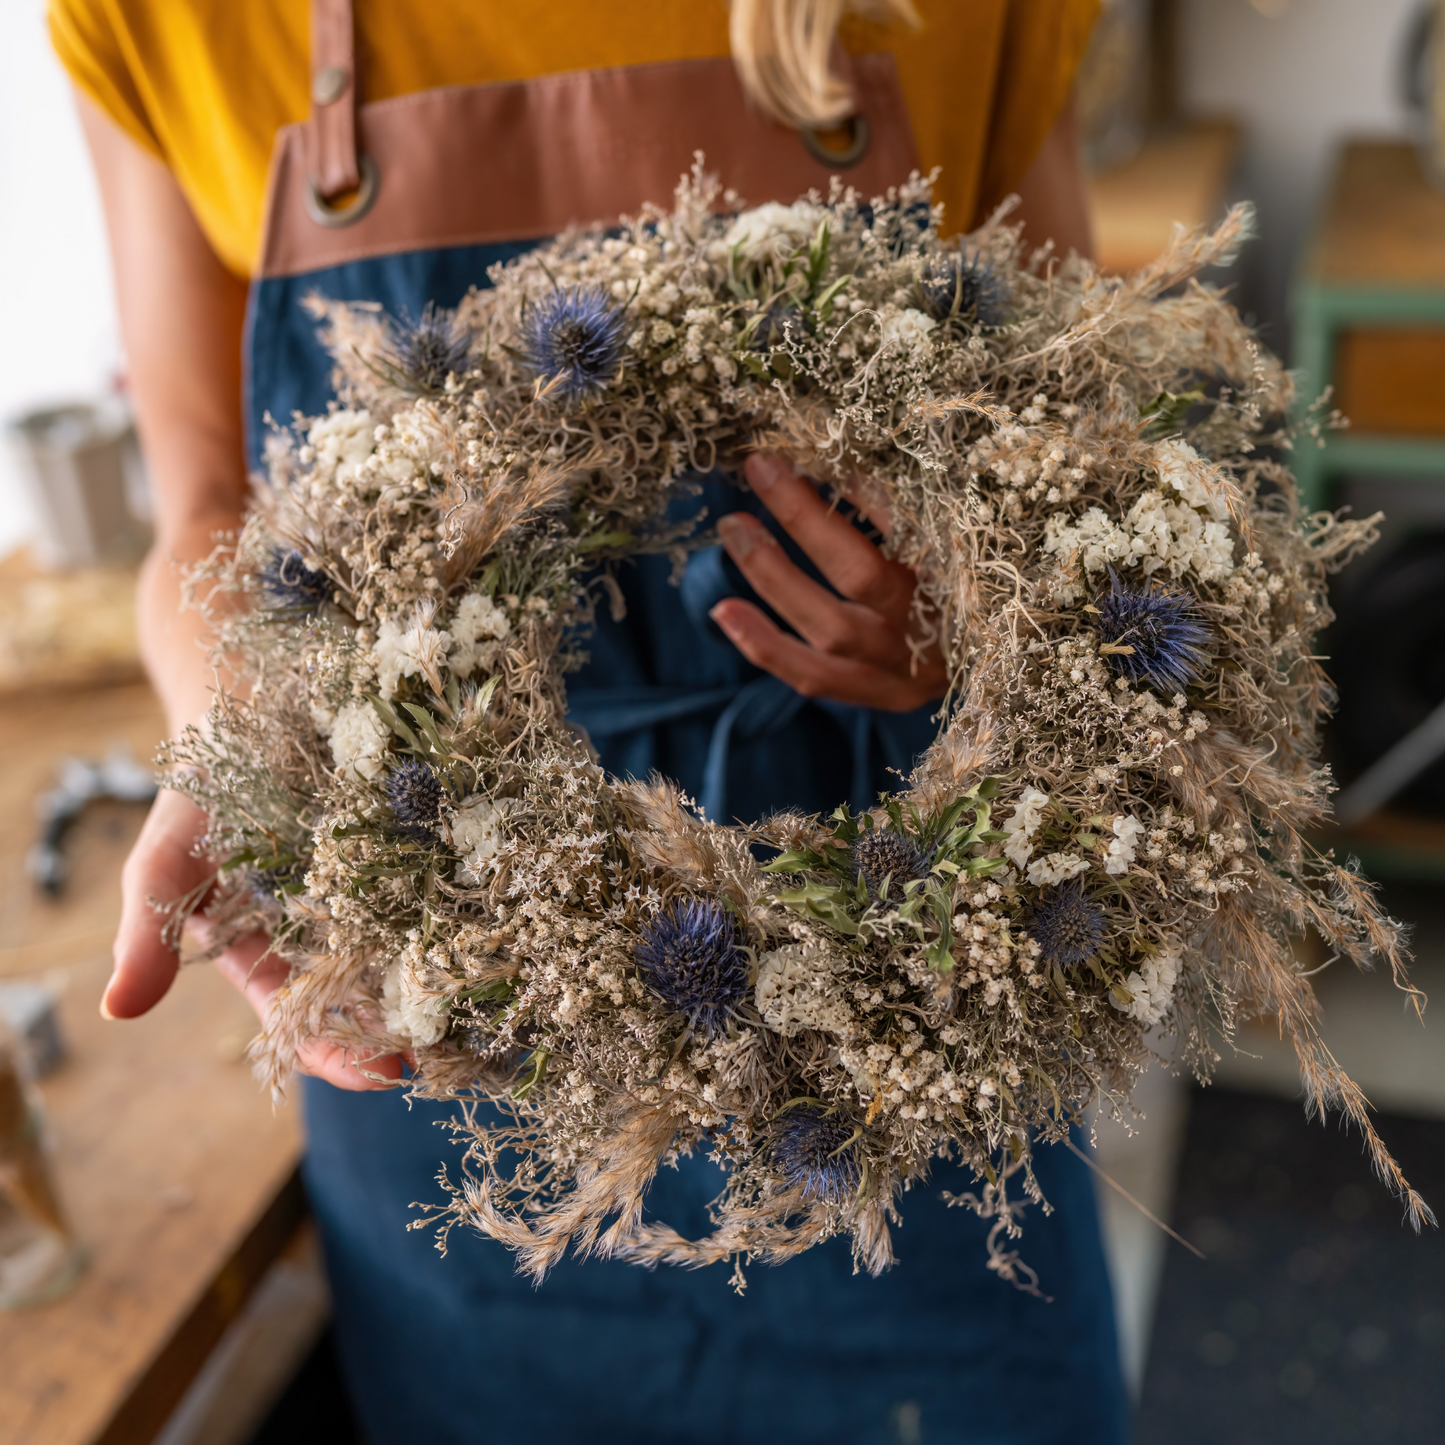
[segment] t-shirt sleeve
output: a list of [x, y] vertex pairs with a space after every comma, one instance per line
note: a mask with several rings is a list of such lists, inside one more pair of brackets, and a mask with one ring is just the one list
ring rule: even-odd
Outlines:
[[146, 150], [164, 160], [164, 154], [127, 58], [123, 29], [109, 0], [48, 0], [47, 18], [52, 46], [76, 87], [110, 119]]
[[1010, 0], [992, 113], [986, 161], [978, 201], [978, 213], [981, 218], [1018, 187], [1066, 103], [1100, 9], [1100, 0]]

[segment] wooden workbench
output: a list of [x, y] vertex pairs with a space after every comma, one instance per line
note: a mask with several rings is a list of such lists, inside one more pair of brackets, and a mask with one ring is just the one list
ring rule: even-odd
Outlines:
[[131, 685], [0, 702], [0, 967], [0, 976], [63, 975], [62, 1023], [71, 1047], [70, 1060], [42, 1084], [56, 1140], [60, 1191], [92, 1259], [74, 1292], [51, 1306], [0, 1316], [0, 1445], [127, 1445], [152, 1439], [267, 1266], [294, 1232], [303, 1209], [295, 1177], [300, 1143], [293, 1109], [273, 1110], [240, 1055], [255, 1026], [246, 1004], [208, 967], [186, 969], [159, 1008], [140, 1021], [106, 1023], [96, 1010], [109, 969], [110, 937], [117, 917], [119, 868], [141, 821], [142, 809], [97, 804], [78, 826], [70, 851], [74, 863], [70, 888], [59, 903], [36, 896], [21, 867], [35, 829], [34, 802], [66, 755], [100, 756], [117, 741], [147, 760], [164, 732], [159, 710], [147, 686]]

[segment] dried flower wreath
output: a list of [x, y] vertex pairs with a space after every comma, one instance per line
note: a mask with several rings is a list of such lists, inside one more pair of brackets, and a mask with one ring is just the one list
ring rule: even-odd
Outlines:
[[[869, 1272], [887, 1267], [900, 1198], [943, 1155], [971, 1165], [983, 1187], [957, 1201], [992, 1219], [991, 1267], [1028, 1283], [1014, 1249], [1033, 1141], [1058, 1139], [1093, 1099], [1124, 1104], [1159, 1024], [1176, 1032], [1201, 1076], [1242, 1013], [1274, 1012], [1295, 1042], [1312, 1108], [1341, 1108], [1417, 1225], [1431, 1217], [1371, 1128], [1365, 1100], [1318, 1039], [1315, 1000], [1289, 939], [1310, 930], [1361, 965], [1380, 957], [1404, 989], [1402, 939], [1359, 876], [1306, 842], [1329, 790], [1315, 750], [1329, 688], [1310, 643], [1328, 619], [1324, 575], [1372, 539], [1371, 524], [1299, 515], [1287, 465], [1290, 379], [1198, 272], [1230, 259], [1248, 226], [1242, 211], [1127, 280], [1024, 249], [1005, 212], [961, 243], [941, 241], [924, 180], [867, 205], [847, 191], [736, 213], [698, 167], [675, 203], [606, 233], [570, 234], [496, 271], [453, 312], [397, 321], [368, 306], [313, 303], [336, 364], [338, 402], [275, 433], [246, 527], [202, 568], [221, 663], [238, 682], [169, 753], [172, 782], [207, 808], [218, 881], [206, 906], [232, 929], [265, 928], [292, 969], [257, 1049], [260, 1068], [279, 1087], [306, 1037], [328, 1037], [366, 1055], [413, 1050], [417, 1094], [465, 1098], [466, 1158], [432, 1221], [475, 1224], [541, 1276], [569, 1247], [643, 1262], [778, 1261], [842, 1231]], [[563, 682], [615, 559], [705, 543], [663, 520], [687, 479], [763, 446], [887, 506], [892, 554], [920, 575], [916, 631], [944, 648], [955, 689], [907, 789], [860, 815], [774, 816], [744, 828], [705, 818], [668, 781], [607, 778], [566, 716]], [[641, 1216], [658, 1165], [696, 1149], [728, 1168], [711, 1236], [694, 1241]]]

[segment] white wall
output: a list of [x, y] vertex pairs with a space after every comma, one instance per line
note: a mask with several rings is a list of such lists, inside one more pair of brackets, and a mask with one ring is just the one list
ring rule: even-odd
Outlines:
[[1282, 346], [1288, 275], [1317, 209], [1333, 148], [1344, 134], [1402, 134], [1405, 116], [1397, 96], [1401, 52], [1416, 0], [1180, 0], [1182, 104], [1186, 110], [1232, 114], [1246, 123], [1247, 139], [1239, 190], [1259, 207], [1260, 237], [1246, 265], [1245, 305], [1257, 309], [1273, 344]]
[[[68, 80], [50, 48], [44, 20], [44, 0], [0, 0], [0, 288], [0, 419], [39, 403], [109, 393], [121, 361], [111, 279], [99, 201], [74, 111]], [[0, 556], [32, 531], [33, 517], [21, 489], [8, 446], [0, 442]]]
[[[1262, 229], [1244, 301], [1275, 326], [1282, 320], [1287, 273], [1314, 208], [1331, 147], [1342, 132], [1399, 132], [1403, 120], [1394, 95], [1397, 58], [1412, 0], [1181, 0], [1183, 99], [1193, 109], [1235, 113], [1251, 131], [1240, 188], [1258, 202]], [[120, 358], [101, 216], [63, 73], [48, 48], [41, 0], [0, 0], [0, 276], [6, 291], [0, 307], [0, 417], [38, 403], [107, 390]], [[0, 455], [0, 554], [28, 531], [32, 522], [7, 455]]]

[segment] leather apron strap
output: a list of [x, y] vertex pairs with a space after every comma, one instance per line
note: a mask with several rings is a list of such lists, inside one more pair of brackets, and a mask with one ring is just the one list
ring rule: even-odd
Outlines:
[[311, 0], [311, 134], [313, 147], [311, 178], [320, 197], [327, 200], [358, 186], [360, 179], [357, 161], [356, 124], [357, 87], [355, 70], [354, 39], [350, 0]]
[[[358, 151], [357, 124], [359, 81], [356, 69], [353, 17], [350, 0], [311, 0], [311, 116], [301, 129], [301, 150], [305, 164], [302, 186], [304, 209], [311, 222], [325, 229], [343, 229], [361, 219], [375, 202], [379, 174], [373, 160]], [[349, 197], [342, 205], [332, 204], [340, 196]]]

